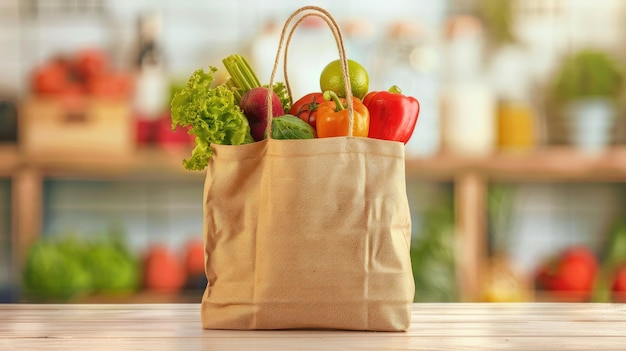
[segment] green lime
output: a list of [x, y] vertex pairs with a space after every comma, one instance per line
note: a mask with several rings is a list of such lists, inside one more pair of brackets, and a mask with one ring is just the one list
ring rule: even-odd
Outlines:
[[[345, 97], [346, 95], [342, 71], [341, 60], [336, 60], [329, 63], [323, 70], [320, 77], [320, 83], [321, 91], [332, 90], [340, 97]], [[348, 67], [350, 83], [353, 96], [362, 99], [367, 94], [369, 87], [369, 77], [367, 71], [362, 65], [355, 61], [348, 59]]]

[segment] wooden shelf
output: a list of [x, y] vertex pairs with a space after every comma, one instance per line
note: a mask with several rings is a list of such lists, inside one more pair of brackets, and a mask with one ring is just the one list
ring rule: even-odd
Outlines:
[[156, 292], [143, 290], [137, 292], [121, 294], [100, 294], [84, 296], [69, 300], [47, 299], [23, 297], [20, 303], [63, 303], [86, 304], [131, 304], [129, 303], [140, 304], [167, 303], [199, 303], [205, 290], [182, 290], [178, 292], [167, 293], [163, 292]]
[[81, 154], [69, 155], [50, 154], [42, 155], [26, 155], [20, 152], [17, 147], [2, 146], [0, 150], [0, 174], [11, 175], [17, 168], [26, 168], [36, 171], [43, 177], [101, 178], [136, 178], [147, 179], [178, 178], [193, 178], [200, 179], [204, 176], [203, 172], [190, 171], [183, 169], [182, 160], [190, 156], [192, 150], [188, 148], [165, 149], [156, 147], [138, 148], [135, 152], [121, 156]]
[[[455, 223], [459, 241], [458, 246], [462, 248], [457, 261], [458, 288], [463, 301], [477, 301], [479, 297], [479, 284], [487, 253], [486, 206], [489, 182], [496, 181], [528, 182], [543, 181], [568, 182], [626, 182], [626, 147], [619, 146], [598, 155], [586, 155], [574, 149], [565, 147], [553, 147], [522, 155], [499, 153], [483, 157], [464, 157], [443, 153], [431, 157], [409, 158], [406, 162], [407, 181], [418, 179], [454, 183]], [[41, 230], [43, 214], [42, 202], [43, 180], [56, 177], [82, 179], [126, 179], [153, 180], [188, 179], [201, 182], [206, 172], [193, 172], [185, 170], [181, 161], [192, 154], [190, 148], [168, 149], [154, 147], [138, 148], [135, 152], [117, 157], [98, 155], [24, 155], [16, 146], [0, 145], [0, 176], [13, 177], [13, 239], [15, 264], [19, 268], [27, 248], [37, 237]], [[146, 296], [133, 298], [140, 298], [162, 300], [163, 297]]]
[[494, 180], [527, 181], [618, 181], [626, 181], [626, 147], [615, 147], [602, 154], [594, 155], [585, 154], [575, 149], [564, 147], [553, 147], [522, 155], [499, 153], [488, 156], [472, 158], [446, 154], [442, 154], [429, 158], [419, 158], [407, 160], [407, 177], [422, 176], [430, 178], [448, 179], [452, 180], [464, 173], [475, 173]]
[[[466, 157], [444, 153], [428, 157], [408, 158], [406, 162], [407, 176], [436, 180], [453, 181], [462, 173], [475, 173], [494, 180], [529, 181], [626, 181], [626, 147], [615, 147], [600, 155], [587, 155], [569, 147], [552, 147], [526, 154], [499, 153], [482, 157]], [[201, 178], [205, 172], [189, 171], [182, 168], [182, 160], [190, 156], [191, 148], [166, 149], [155, 147], [138, 148], [135, 152], [121, 156], [89, 155], [23, 155], [15, 145], [0, 145], [0, 175], [9, 176], [19, 167], [34, 168], [47, 177], [71, 177], [86, 178], [99, 177], [110, 178], [123, 177], [158, 178], [170, 177]]]
[[14, 144], [0, 144], [0, 177], [11, 177], [17, 168], [20, 163], [21, 159], [17, 146]]

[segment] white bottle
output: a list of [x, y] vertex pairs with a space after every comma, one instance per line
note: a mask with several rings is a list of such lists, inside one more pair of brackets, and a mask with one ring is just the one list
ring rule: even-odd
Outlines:
[[482, 25], [478, 19], [468, 16], [457, 16], [449, 19], [446, 28], [446, 39], [443, 52], [444, 61], [443, 78], [444, 82], [441, 92], [441, 125], [442, 147], [445, 152], [466, 156], [482, 156], [490, 154], [495, 150], [497, 141], [496, 122], [496, 99], [488, 80], [483, 70], [483, 36]]
[[139, 51], [136, 58], [137, 73], [135, 83], [134, 109], [140, 119], [149, 120], [154, 120], [160, 118], [167, 107], [169, 98], [169, 83], [165, 74], [164, 69], [163, 54], [159, 45], [159, 37], [161, 30], [161, 17], [157, 14], [149, 14], [139, 19]]

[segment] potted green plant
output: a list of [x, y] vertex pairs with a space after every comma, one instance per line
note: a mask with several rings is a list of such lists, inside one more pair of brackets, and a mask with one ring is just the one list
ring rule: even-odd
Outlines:
[[568, 127], [570, 142], [588, 152], [601, 152], [611, 141], [611, 133], [616, 122], [617, 111], [624, 80], [624, 74], [619, 64], [605, 51], [594, 49], [582, 49], [565, 57], [555, 75], [552, 94], [555, 105], [560, 112]]

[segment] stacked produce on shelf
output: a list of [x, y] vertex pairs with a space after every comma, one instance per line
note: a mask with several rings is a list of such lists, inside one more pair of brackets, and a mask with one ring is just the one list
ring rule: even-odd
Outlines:
[[613, 226], [609, 234], [603, 254], [603, 259], [601, 263], [600, 270], [594, 293], [594, 301], [601, 302], [606, 302], [610, 301], [619, 302], [626, 302], [626, 222], [619, 220]]
[[613, 283], [611, 287], [613, 298], [616, 302], [626, 303], [626, 262], [622, 262], [622, 263], [614, 272], [614, 278]]
[[[128, 153], [135, 144], [144, 145], [156, 145], [165, 149], [175, 151], [193, 145], [193, 136], [188, 135], [188, 129], [181, 127], [172, 130], [170, 112], [166, 107], [147, 119], [138, 102], [138, 95], [151, 95], [142, 90], [150, 83], [139, 79], [143, 77], [130, 70], [113, 69], [111, 59], [104, 50], [97, 48], [88, 48], [50, 58], [33, 69], [30, 79], [31, 96], [26, 103], [25, 113], [28, 121], [27, 127], [36, 128], [44, 119], [46, 123], [51, 123], [58, 132], [52, 131], [52, 135], [56, 137], [52, 149], [55, 149], [58, 140], [78, 140], [72, 144], [81, 144], [80, 140], [93, 140], [92, 145], [101, 140], [93, 136], [104, 135], [124, 136], [118, 143], [111, 137], [111, 144], [122, 145], [124, 153]], [[35, 150], [45, 149], [47, 145], [40, 145], [41, 133], [32, 135], [29, 129], [26, 138], [27, 150], [32, 143]], [[171, 96], [181, 88], [172, 83], [170, 89]], [[76, 149], [71, 145], [59, 150], [64, 151]], [[102, 142], [108, 142], [103, 137]]]
[[598, 270], [598, 261], [595, 253], [585, 246], [574, 246], [562, 251], [542, 264], [538, 270], [536, 277], [536, 288], [540, 291], [546, 291], [558, 300], [571, 301], [588, 301], [591, 299]]
[[130, 74], [113, 69], [110, 64], [110, 58], [103, 50], [89, 48], [74, 53], [51, 58], [34, 69], [31, 78], [31, 90], [35, 95], [56, 98], [69, 104], [73, 100], [83, 98], [129, 99], [133, 92], [133, 80]]
[[204, 273], [204, 246], [201, 240], [189, 240], [180, 252], [159, 244], [152, 244], [142, 253], [135, 252], [126, 245], [122, 234], [116, 234], [98, 236], [88, 239], [83, 236], [73, 235], [49, 237], [42, 237], [30, 247], [23, 269], [22, 285], [26, 299], [36, 301], [63, 301], [72, 302], [91, 297], [128, 297], [141, 292], [154, 292], [159, 294], [174, 295], [183, 291], [202, 291], [207, 283]]
[[598, 255], [588, 247], [580, 245], [570, 247], [560, 252], [540, 266], [535, 278], [537, 290], [549, 292], [551, 298], [565, 301], [626, 302], [626, 222], [618, 221], [610, 232], [604, 248]]
[[[194, 136], [189, 133], [189, 128], [180, 126], [172, 129], [172, 123], [170, 109], [168, 108], [162, 111], [156, 116], [152, 118], [147, 118], [140, 113], [135, 112], [136, 132], [137, 143], [140, 147], [149, 146], [156, 146], [168, 151], [176, 152], [183, 151], [193, 146]], [[169, 88], [169, 102], [175, 94], [184, 87], [173, 81]]]
[[132, 118], [132, 97], [134, 93], [134, 77], [128, 72], [113, 68], [106, 52], [96, 47], [53, 57], [34, 68], [30, 76], [30, 94], [23, 99], [20, 110], [20, 145], [25, 153], [44, 157], [73, 154], [83, 154], [91, 156], [97, 154], [105, 156], [126, 155], [132, 152], [136, 143], [135, 130]]
[[243, 56], [234, 54], [222, 59], [230, 79], [216, 86], [214, 76], [218, 69], [210, 65], [207, 73], [202, 68], [195, 71], [189, 79], [186, 86], [175, 94], [171, 103], [172, 129], [179, 127], [189, 128], [189, 133], [195, 136], [195, 147], [190, 158], [183, 161], [184, 168], [192, 170], [203, 170], [207, 165], [212, 152], [210, 144], [240, 145], [267, 139], [268, 111], [270, 107], [272, 117], [271, 130], [273, 139], [307, 139], [349, 135], [348, 107], [352, 104], [354, 114], [352, 134], [356, 137], [367, 137], [407, 143], [413, 132], [419, 115], [419, 101], [413, 97], [403, 95], [396, 86], [386, 92], [369, 91], [368, 71], [356, 61], [348, 60], [348, 77], [353, 96], [351, 101], [347, 101], [342, 67], [339, 60], [332, 61], [320, 72], [320, 87], [294, 101], [287, 83], [278, 82], [272, 86], [272, 95], [268, 100], [269, 87], [260, 83], [253, 69]]
[[143, 258], [143, 286], [145, 290], [156, 292], [170, 294], [177, 293], [184, 289], [191, 290], [203, 290], [206, 285], [206, 278], [204, 268], [204, 244], [202, 240], [189, 240], [183, 249], [181, 255], [163, 244], [153, 244], [147, 250]]
[[72, 235], [55, 238], [41, 238], [30, 247], [23, 271], [23, 287], [26, 297], [38, 299], [69, 300], [96, 293], [101, 294], [126, 294], [134, 292], [140, 287], [140, 280], [141, 272], [140, 265], [136, 257], [126, 246], [120, 236], [114, 235], [107, 235], [97, 240], [86, 240], [76, 236]]

